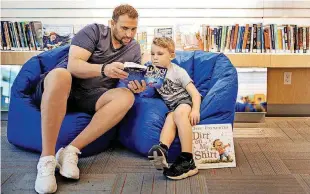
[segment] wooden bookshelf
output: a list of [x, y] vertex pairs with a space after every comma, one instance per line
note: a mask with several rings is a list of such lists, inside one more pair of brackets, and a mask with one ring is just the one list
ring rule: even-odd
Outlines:
[[28, 60], [32, 57], [41, 53], [43, 51], [1, 51], [1, 65], [22, 65]]
[[[279, 54], [259, 53], [225, 53], [226, 56], [231, 60], [232, 64], [236, 67], [244, 67], [275, 68], [310, 68], [310, 53], [300, 54], [278, 53]], [[41, 53], [43, 51], [1, 51], [1, 65], [22, 65], [28, 60], [32, 57]], [[150, 54], [144, 54], [142, 58], [142, 63], [147, 61], [151, 59]]]
[[[265, 68], [310, 68], [310, 53], [301, 54], [279, 53], [275, 54], [267, 53], [225, 53], [225, 54], [230, 60], [235, 67], [245, 67], [252, 68], [250, 67]], [[144, 54], [142, 58], [142, 63], [146, 63], [145, 62], [150, 60], [151, 58], [150, 54]]]
[[236, 67], [258, 67], [262, 68], [269, 67], [270, 65], [270, 54], [262, 54], [252, 53], [254, 54], [248, 53], [225, 53], [225, 54], [230, 60], [232, 64]]
[[271, 55], [270, 67], [273, 68], [279, 68], [277, 67], [284, 68], [310, 68], [310, 53], [307, 53], [303, 54], [275, 54]]

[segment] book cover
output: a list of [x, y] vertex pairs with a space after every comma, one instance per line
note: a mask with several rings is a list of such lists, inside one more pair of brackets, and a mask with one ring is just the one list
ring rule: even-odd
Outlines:
[[173, 39], [173, 29], [172, 27], [169, 27], [165, 28], [156, 28], [154, 31], [155, 37], [167, 37]]
[[44, 50], [50, 50], [56, 48], [60, 46], [63, 46], [71, 43], [71, 40], [73, 36], [73, 25], [50, 25], [44, 24], [43, 27], [43, 45]]
[[35, 42], [36, 50], [43, 50], [43, 39], [42, 22], [40, 21], [32, 21], [31, 23], [30, 21], [31, 28], [33, 35], [34, 40]]
[[208, 125], [199, 125], [193, 126], [193, 154], [196, 165], [198, 169], [220, 168], [231, 167], [236, 167], [236, 162], [234, 146], [232, 128], [231, 124], [210, 124]]
[[124, 65], [124, 71], [128, 73], [129, 74], [127, 78], [125, 79], [119, 80], [122, 82], [126, 84], [126, 85], [131, 81], [137, 80], [141, 82], [143, 79], [146, 83], [148, 89], [148, 87], [159, 89], [162, 85], [164, 81], [167, 72], [167, 68], [152, 65], [152, 64], [146, 66], [138, 64], [131, 62], [125, 62]]

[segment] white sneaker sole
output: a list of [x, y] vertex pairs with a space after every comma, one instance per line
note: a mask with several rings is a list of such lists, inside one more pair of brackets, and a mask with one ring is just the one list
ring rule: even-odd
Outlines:
[[46, 192], [40, 191], [40, 188], [39, 190], [35, 184], [35, 191], [40, 194], [53, 193], [55, 193], [57, 190], [57, 183], [56, 186], [54, 190], [49, 192]]
[[63, 171], [63, 167], [62, 169], [60, 165], [59, 166], [59, 172], [62, 176], [67, 178], [72, 179], [78, 180], [79, 178], [79, 176], [73, 176], [64, 170]]
[[163, 152], [160, 149], [160, 151], [162, 154], [162, 156], [158, 156], [156, 151], [154, 149], [153, 154], [152, 156], [148, 156], [148, 158], [154, 167], [158, 170], [163, 170], [164, 168], [168, 168], [168, 164], [165, 157]]
[[192, 170], [190, 170], [190, 171], [179, 176], [174, 177], [168, 176], [166, 176], [170, 179], [175, 180], [179, 180], [184, 179], [191, 176], [196, 175], [198, 173], [198, 169], [196, 168]]

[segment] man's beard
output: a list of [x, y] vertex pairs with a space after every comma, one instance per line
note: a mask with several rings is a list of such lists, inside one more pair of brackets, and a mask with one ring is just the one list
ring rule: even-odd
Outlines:
[[117, 36], [118, 35], [117, 30], [114, 30], [113, 36], [115, 40], [121, 44], [123, 46], [125, 46], [124, 41], [123, 43], [122, 39], [118, 39]]
[[114, 39], [122, 45], [124, 45], [123, 41], [122, 40], [117, 38], [115, 34], [113, 34]]

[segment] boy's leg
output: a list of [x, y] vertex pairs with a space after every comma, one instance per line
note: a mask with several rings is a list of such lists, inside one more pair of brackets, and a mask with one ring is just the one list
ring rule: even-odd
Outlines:
[[167, 171], [164, 172], [164, 175], [169, 178], [177, 180], [192, 176], [198, 173], [198, 170], [196, 166], [192, 155], [192, 127], [189, 120], [189, 115], [191, 111], [191, 106], [187, 104], [180, 104], [176, 109], [174, 112], [174, 121], [176, 124], [178, 130], [178, 134], [181, 142], [182, 152], [180, 155]]
[[181, 142], [182, 152], [192, 153], [192, 127], [189, 120], [189, 115], [191, 111], [191, 106], [187, 104], [180, 104], [176, 109], [174, 112], [173, 118], [178, 130], [178, 135], [180, 139]]
[[173, 112], [170, 112], [167, 116], [162, 130], [160, 136], [160, 143], [159, 145], [155, 145], [150, 149], [148, 153], [148, 157], [153, 165], [159, 170], [163, 170], [164, 168], [168, 168], [167, 157], [168, 148], [169, 148], [175, 137], [176, 133], [176, 126], [173, 120]]
[[176, 125], [173, 119], [174, 112], [170, 112], [167, 116], [162, 130], [160, 136], [160, 142], [165, 145], [169, 148], [175, 138], [176, 134]]

